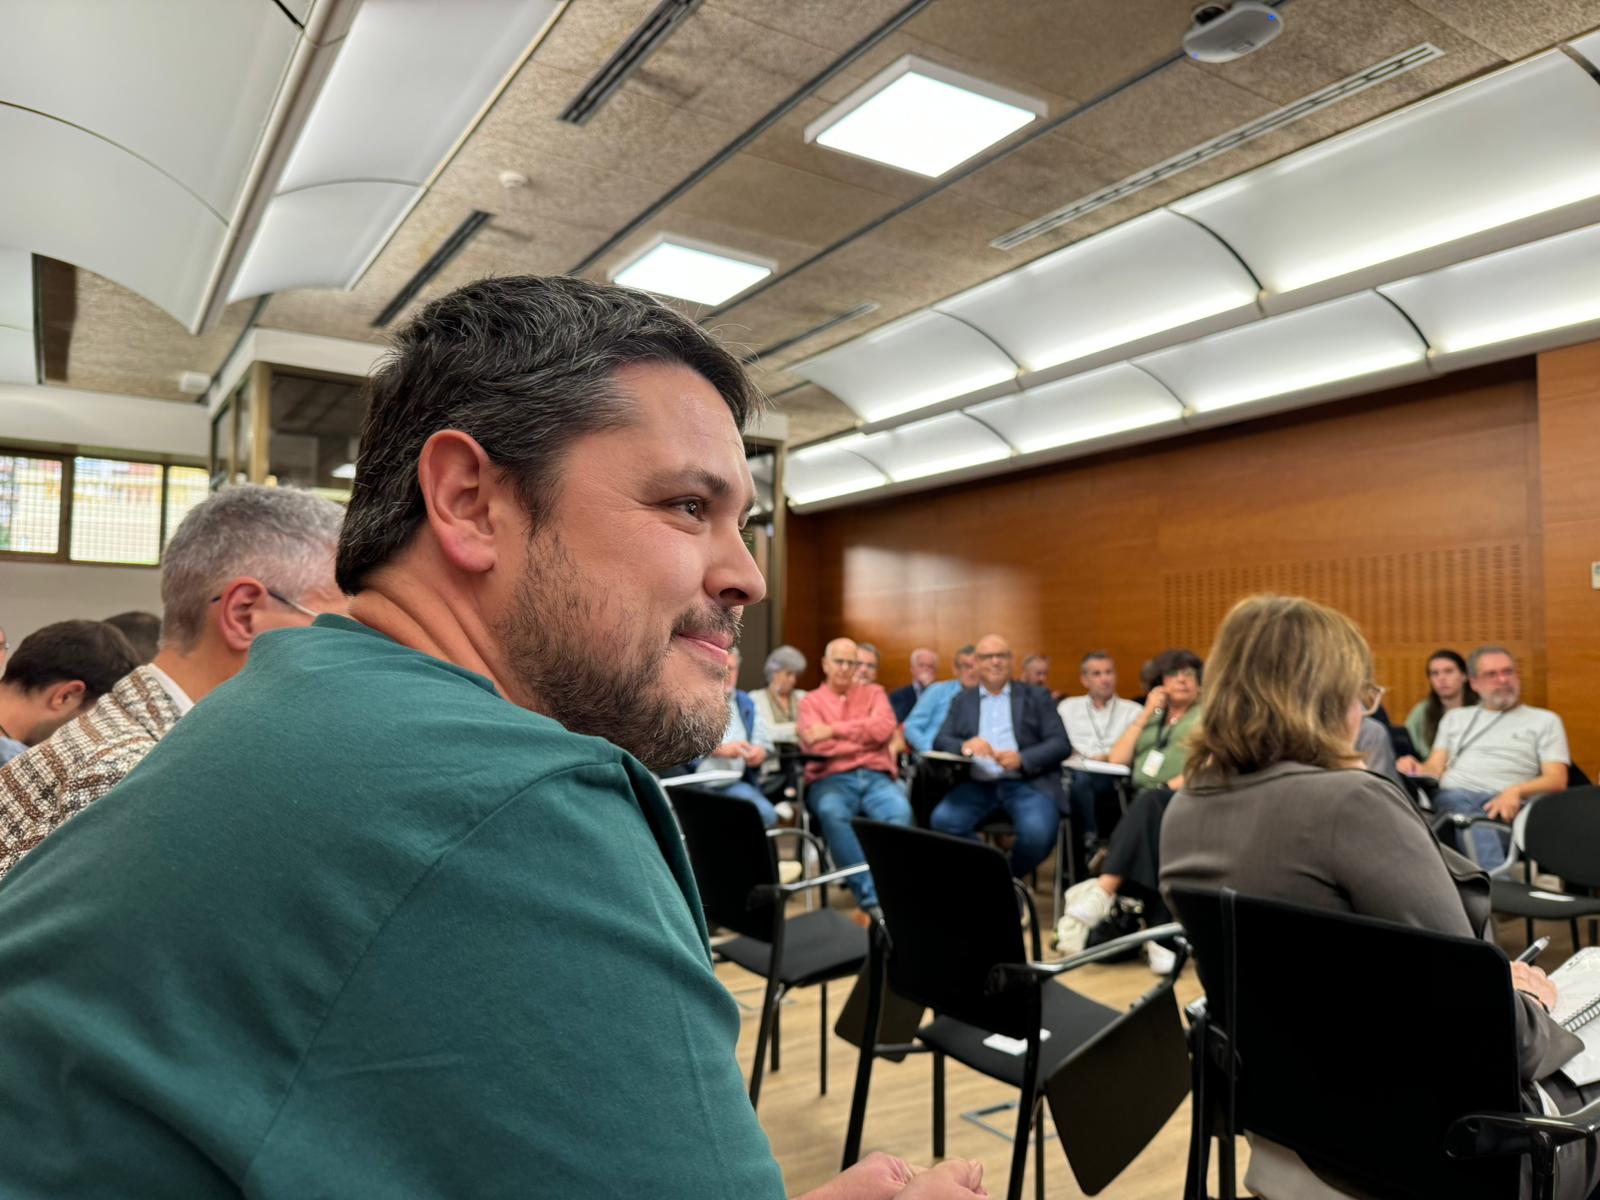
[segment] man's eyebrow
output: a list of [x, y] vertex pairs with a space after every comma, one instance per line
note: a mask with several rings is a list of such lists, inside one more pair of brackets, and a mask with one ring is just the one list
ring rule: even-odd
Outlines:
[[[736, 493], [736, 485], [726, 478], [701, 466], [692, 466], [676, 471], [662, 471], [652, 474], [647, 481], [651, 490], [664, 492], [680, 489], [690, 489], [702, 491], [715, 499], [728, 499]], [[742, 507], [741, 520], [755, 508], [756, 500], [753, 494]]]

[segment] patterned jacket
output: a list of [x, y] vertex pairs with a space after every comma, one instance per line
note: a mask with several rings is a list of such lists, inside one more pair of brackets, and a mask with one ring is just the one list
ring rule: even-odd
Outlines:
[[141, 666], [125, 677], [87, 713], [65, 724], [47, 739], [0, 768], [0, 877], [11, 870], [20, 858], [79, 811], [105, 795], [131, 771], [180, 718], [177, 706], [152, 670]]

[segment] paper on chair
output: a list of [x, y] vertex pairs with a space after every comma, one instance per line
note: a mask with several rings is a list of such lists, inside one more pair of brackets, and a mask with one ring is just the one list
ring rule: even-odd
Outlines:
[[[984, 1039], [983, 1045], [994, 1050], [1013, 1056], [1020, 1056], [1026, 1052], [1028, 1043], [1025, 1039], [1018, 1039], [995, 1033]], [[1041, 1041], [1048, 1040], [1051, 1035], [1049, 1029], [1041, 1029]]]

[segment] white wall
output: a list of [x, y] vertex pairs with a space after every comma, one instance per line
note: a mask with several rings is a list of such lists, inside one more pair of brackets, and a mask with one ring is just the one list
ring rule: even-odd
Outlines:
[[100, 619], [131, 609], [160, 613], [159, 570], [148, 568], [0, 561], [0, 625], [13, 648], [32, 631], [56, 621], [77, 618]]

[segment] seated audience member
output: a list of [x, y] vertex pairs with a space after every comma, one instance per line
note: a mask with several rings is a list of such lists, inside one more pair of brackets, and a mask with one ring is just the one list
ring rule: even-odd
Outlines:
[[[1114, 660], [1105, 651], [1090, 651], [1080, 662], [1080, 679], [1086, 694], [1062, 700], [1057, 708], [1072, 747], [1074, 758], [1106, 762], [1122, 734], [1141, 715], [1140, 705], [1116, 695], [1117, 679]], [[1081, 878], [1085, 867], [1083, 859], [1089, 840], [1099, 832], [1098, 807], [1116, 804], [1117, 781], [1113, 776], [1077, 771], [1071, 774], [1068, 791], [1073, 833], [1074, 874]]]
[[[1398, 762], [1400, 771], [1439, 778], [1440, 786], [1433, 805], [1443, 813], [1487, 814], [1501, 822], [1511, 822], [1528, 798], [1566, 788], [1570, 755], [1563, 723], [1555, 713], [1520, 703], [1520, 681], [1514, 657], [1503, 647], [1487, 645], [1474, 650], [1469, 659], [1470, 681], [1479, 704], [1454, 708], [1441, 719], [1431, 753], [1422, 763], [1409, 755]], [[1487, 822], [1474, 825], [1469, 831], [1476, 860], [1487, 871], [1505, 860], [1510, 831]]]
[[1416, 754], [1425, 758], [1431, 753], [1440, 722], [1447, 711], [1478, 704], [1478, 698], [1468, 678], [1466, 659], [1453, 650], [1438, 650], [1429, 658], [1426, 669], [1430, 687], [1429, 697], [1417, 703], [1406, 717], [1405, 728]]
[[857, 652], [859, 656], [859, 665], [857, 676], [857, 683], [876, 685], [878, 680], [880, 657], [877, 647], [870, 643], [863, 642], [857, 645]]
[[776, 751], [759, 711], [749, 694], [737, 688], [737, 677], [741, 659], [740, 653], [736, 647], [729, 650], [724, 684], [728, 715], [721, 742], [708, 755], [693, 763], [694, 771], [740, 770], [742, 777], [725, 783], [705, 785], [756, 805], [766, 828], [772, 828], [778, 823], [779, 813], [758, 786], [759, 769]]
[[[895, 729], [894, 716], [881, 686], [859, 682], [858, 646], [848, 638], [828, 642], [823, 658], [824, 686], [807, 694], [800, 706], [799, 731], [803, 748], [828, 760], [807, 764], [807, 804], [816, 817], [836, 867], [844, 868], [865, 861], [850, 822], [857, 816], [904, 825], [912, 824], [908, 799], [894, 779], [895, 762], [889, 748]], [[863, 913], [879, 917], [875, 888], [869, 872], [850, 877], [848, 882]]]
[[120, 630], [128, 640], [142, 664], [150, 663], [160, 651], [161, 618], [152, 613], [133, 610], [105, 618], [105, 622]]
[[972, 837], [983, 819], [1002, 810], [1010, 820], [1015, 834], [1010, 860], [1013, 876], [1022, 878], [1046, 858], [1054, 846], [1065, 801], [1060, 782], [1060, 766], [1071, 751], [1067, 736], [1045, 690], [1011, 681], [1012, 652], [1004, 639], [991, 633], [975, 646], [979, 683], [955, 697], [934, 748], [971, 758], [971, 777], [951, 790], [931, 813], [930, 825], [939, 832]]
[[87, 712], [117, 681], [138, 665], [136, 654], [121, 632], [101, 621], [69, 620], [45, 626], [26, 637], [10, 655], [0, 685], [0, 764], [9, 762], [41, 742], [81, 712]]
[[806, 669], [806, 659], [798, 649], [789, 645], [781, 645], [769, 654], [763, 666], [767, 686], [749, 694], [774, 743], [795, 743], [799, 740], [796, 728], [799, 704], [807, 692], [796, 686], [798, 678]]
[[1019, 679], [1024, 684], [1049, 690], [1048, 680], [1050, 665], [1048, 657], [1035, 654], [1024, 656], [1020, 666]]
[[[1066, 911], [1058, 925], [1059, 948], [1070, 953], [1083, 948], [1089, 931], [1112, 913], [1118, 896], [1124, 893], [1144, 905], [1146, 920], [1153, 925], [1166, 913], [1159, 896], [1159, 851], [1162, 820], [1175, 792], [1183, 787], [1189, 737], [1200, 716], [1201, 659], [1191, 651], [1175, 648], [1154, 659], [1154, 673], [1160, 682], [1151, 688], [1139, 716], [1119, 738], [1108, 759], [1131, 766], [1135, 798], [1111, 838], [1098, 876], [1074, 885], [1066, 896]], [[1163, 974], [1172, 964], [1172, 951], [1150, 942], [1145, 952], [1152, 969]]]
[[166, 633], [165, 644], [152, 662], [130, 671], [93, 709], [62, 726], [47, 741], [0, 768], [0, 876], [61, 824], [115, 787], [200, 699], [241, 670], [255, 638], [272, 629], [306, 626], [319, 612], [345, 612], [348, 603], [333, 580], [333, 563], [343, 509], [331, 501], [298, 489], [239, 484], [216, 492], [188, 513], [162, 555], [161, 586]]
[[[335, 569], [352, 617], [320, 616], [309, 629], [261, 637], [241, 674], [197, 705], [116, 790], [62, 827], [0, 883], [1, 1146], [6, 1200], [70, 1197], [560, 1197], [782, 1200], [785, 1184], [748, 1098], [738, 1059], [739, 1008], [717, 980], [694, 880], [670, 810], [650, 772], [715, 748], [727, 723], [723, 676], [743, 606], [761, 601], [765, 585], [740, 533], [755, 496], [740, 432], [758, 400], [738, 360], [691, 321], [640, 292], [570, 277], [482, 279], [423, 306], [366, 384], [369, 405]], [[946, 1163], [913, 1179], [897, 1161], [875, 1155], [817, 1193], [937, 1200], [981, 1194], [974, 1165]]]
[[904, 723], [925, 691], [934, 684], [937, 678], [939, 661], [936, 651], [926, 648], [917, 648], [910, 654], [910, 666], [912, 682], [889, 693], [889, 700], [897, 722]]
[[[1463, 937], [1490, 937], [1488, 878], [1467, 861], [1439, 845], [1400, 787], [1364, 769], [1352, 745], [1362, 714], [1377, 706], [1371, 653], [1360, 632], [1343, 614], [1300, 597], [1256, 596], [1240, 601], [1223, 621], [1209, 662], [1205, 710], [1192, 736], [1184, 787], [1168, 809], [1161, 835], [1161, 885], [1221, 889], [1307, 906], [1363, 915]], [[1555, 1071], [1583, 1046], [1547, 1016], [1556, 989], [1538, 968], [1512, 962], [1509, 981], [1515, 989], [1522, 1080], [1539, 1081], [1565, 1112], [1579, 1106], [1575, 1090]], [[1254, 1137], [1247, 1186], [1252, 1194], [1271, 1197], [1344, 1195], [1315, 1177], [1297, 1155]], [[1389, 987], [1375, 980], [1370, 1013], [1351, 1013], [1351, 1020], [1415, 1019], [1419, 1037], [1427, 1036], [1425, 1011], [1408, 1018]], [[1562, 1185], [1560, 1195], [1589, 1195], [1592, 1177], [1580, 1188]]]
[[936, 682], [926, 688], [903, 725], [903, 735], [910, 748], [920, 754], [932, 749], [955, 697], [963, 690], [975, 686], [977, 677], [974, 646], [969, 644], [958, 649], [953, 659], [954, 679]]

